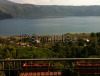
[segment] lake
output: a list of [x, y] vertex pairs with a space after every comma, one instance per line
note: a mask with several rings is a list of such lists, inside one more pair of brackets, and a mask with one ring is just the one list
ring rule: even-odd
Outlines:
[[67, 17], [49, 17], [29, 19], [18, 19], [20, 18], [14, 19], [10, 19], [0, 20], [0, 35], [20, 35], [21, 33], [25, 33], [23, 34], [27, 33], [31, 35], [32, 34], [60, 34], [69, 33], [67, 32], [72, 33], [84, 33], [82, 32], [86, 33], [95, 32], [100, 32], [100, 16], [79, 16], [81, 17], [73, 16], [69, 16]]

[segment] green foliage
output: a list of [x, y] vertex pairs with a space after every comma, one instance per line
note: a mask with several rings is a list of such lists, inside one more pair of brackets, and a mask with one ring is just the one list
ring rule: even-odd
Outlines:
[[[37, 58], [83, 58], [87, 57], [87, 58], [92, 56], [96, 56], [99, 57], [100, 55], [100, 42], [99, 32], [97, 33], [93, 33], [87, 35], [85, 34], [84, 33], [84, 37], [88, 38], [91, 41], [87, 42], [83, 40], [85, 39], [81, 37], [81, 35], [79, 35], [77, 36], [80, 37], [77, 43], [69, 42], [65, 42], [61, 43], [63, 42], [48, 43], [32, 44], [30, 45], [28, 42], [29, 46], [24, 46], [18, 45], [16, 44], [18, 40], [17, 41], [16, 37], [2, 38], [0, 36], [0, 45], [1, 43], [0, 50], [0, 58], [3, 59], [8, 58], [21, 59], [19, 58], [25, 59], [30, 58], [28, 59], [32, 58], [36, 59]], [[15, 43], [10, 43], [8, 42], [12, 41]], [[82, 37], [83, 35], [82, 33]]]
[[13, 17], [9, 14], [5, 13], [1, 11], [0, 12], [0, 19], [4, 19], [11, 18]]
[[4, 45], [5, 41], [4, 39], [0, 37], [0, 43], [3, 43]]
[[[36, 45], [32, 44], [29, 46], [24, 46], [13, 44], [6, 44], [4, 43], [9, 41], [9, 39], [9, 38], [5, 39], [1, 38], [0, 39], [1, 44], [5, 44], [5, 46], [1, 46], [0, 49], [0, 59], [4, 59], [8, 58], [13, 59], [30, 59], [45, 58], [99, 58], [100, 56], [100, 50], [99, 39], [100, 41], [99, 33], [91, 33], [94, 35], [90, 35], [90, 33], [87, 38], [91, 41], [89, 42], [87, 42], [83, 40], [84, 38], [82, 39], [81, 37], [77, 43], [69, 42], [65, 42], [61, 43], [63, 42], [49, 43], [41, 43]], [[59, 61], [61, 62], [55, 61], [50, 61], [54, 63], [52, 65], [56, 68], [72, 67], [76, 67], [75, 62], [69, 62]], [[69, 75], [74, 76], [79, 76], [79, 73], [72, 69], [67, 69], [69, 70], [56, 70], [59, 72], [61, 71], [63, 76]], [[11, 40], [15, 41], [16, 44], [16, 39], [17, 38], [14, 38], [10, 37], [10, 40]], [[13, 68], [13, 63], [9, 63], [11, 64], [10, 68]], [[8, 68], [7, 64], [5, 64], [5, 68]], [[11, 72], [12, 76], [13, 76], [14, 72], [13, 71]], [[0, 72], [1, 75], [4, 73]], [[8, 75], [8, 71], [6, 74]], [[83, 45], [86, 44], [86, 46]], [[2, 68], [1, 65], [0, 68]]]

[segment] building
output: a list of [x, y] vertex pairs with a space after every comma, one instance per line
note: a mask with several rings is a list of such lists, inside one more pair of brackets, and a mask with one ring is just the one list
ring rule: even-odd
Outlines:
[[50, 63], [27, 63], [23, 64], [23, 66], [24, 72], [20, 73], [20, 75], [18, 76], [61, 76], [61, 72], [54, 72], [50, 71], [49, 67], [50, 69], [50, 67], [52, 68], [53, 66], [51, 67], [50, 65]]
[[77, 62], [76, 64], [77, 66], [77, 70], [78, 68], [79, 73], [84, 74], [100, 74], [100, 62]]
[[40, 40], [35, 40], [32, 42], [36, 44], [40, 43]]
[[24, 43], [20, 42], [21, 43], [17, 43], [17, 45], [26, 46], [28, 44]]
[[82, 39], [87, 42], [90, 42], [90, 40], [86, 38]]

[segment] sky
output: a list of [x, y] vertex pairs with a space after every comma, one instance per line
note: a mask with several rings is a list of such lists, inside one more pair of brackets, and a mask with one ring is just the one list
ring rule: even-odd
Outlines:
[[26, 3], [30, 4], [43, 5], [71, 5], [75, 6], [86, 5], [100, 5], [100, 0], [9, 0], [17, 3], [23, 3], [21, 4]]

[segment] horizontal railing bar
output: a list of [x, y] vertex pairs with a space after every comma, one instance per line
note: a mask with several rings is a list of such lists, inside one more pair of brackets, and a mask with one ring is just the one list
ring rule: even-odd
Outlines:
[[[52, 69], [47, 69], [50, 70], [69, 70], [67, 69], [74, 70], [100, 70], [100, 68], [56, 68]], [[33, 70], [31, 69], [25, 69], [27, 70], [23, 69], [0, 69], [0, 71], [34, 71], [34, 68]], [[35, 69], [35, 71], [39, 70], [39, 69]], [[46, 69], [40, 69], [42, 70], [48, 70]]]
[[100, 58], [49, 58], [47, 59], [0, 59], [0, 62], [7, 62], [20, 61], [74, 61], [87, 60], [100, 60]]

